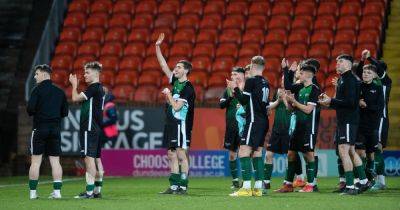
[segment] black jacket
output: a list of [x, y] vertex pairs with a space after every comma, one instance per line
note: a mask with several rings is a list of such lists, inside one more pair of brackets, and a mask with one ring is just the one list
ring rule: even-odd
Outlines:
[[52, 84], [51, 80], [46, 80], [41, 82], [38, 86], [34, 88], [31, 94], [30, 98], [28, 102], [27, 109], [29, 116], [33, 116], [33, 127], [36, 128], [41, 125], [49, 123], [61, 123], [61, 118], [68, 116], [68, 103], [64, 91]]
[[354, 124], [359, 124], [359, 103], [360, 87], [360, 83], [357, 79], [352, 73], [351, 71], [346, 71], [348, 72], [343, 73], [339, 79], [337, 83], [338, 83], [336, 90], [336, 97], [331, 99], [330, 107], [336, 110], [337, 120], [337, 125]]
[[384, 108], [383, 92], [381, 87], [374, 83], [369, 84], [363, 83], [361, 85], [361, 93], [360, 98], [364, 100], [367, 105], [365, 108], [360, 108], [360, 128], [364, 128], [369, 130], [373, 130], [378, 129], [380, 118], [382, 114], [383, 106]]

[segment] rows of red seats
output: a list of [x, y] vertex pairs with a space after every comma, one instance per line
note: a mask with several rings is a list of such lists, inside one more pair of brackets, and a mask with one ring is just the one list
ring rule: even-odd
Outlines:
[[342, 53], [347, 53], [359, 58], [363, 49], [370, 49], [375, 56], [379, 56], [385, 23], [385, 13], [387, 5], [386, 0], [328, 0], [319, 2], [312, 0], [282, 0], [273, 2], [238, 0], [227, 1], [221, 0], [205, 1], [195, 0], [191, 1], [167, 0], [162, 1], [148, 0], [137, 1], [131, 0], [74, 0], [69, 5], [61, 34], [51, 63], [54, 70], [53, 80], [62, 87], [68, 88], [67, 75], [71, 72], [78, 73], [82, 78], [82, 65], [88, 61], [99, 60], [103, 65], [102, 82], [112, 90], [121, 101], [149, 101], [164, 100], [159, 93], [160, 89], [168, 85], [167, 80], [163, 78], [155, 53], [154, 43], [161, 31], [167, 35], [162, 48], [171, 69], [179, 59], [187, 59], [193, 63], [194, 69], [190, 76], [198, 95], [198, 100], [213, 100], [220, 95], [231, 68], [236, 65], [241, 66], [248, 64], [252, 56], [259, 54], [265, 56], [267, 65], [265, 75], [273, 88], [277, 87], [280, 74], [280, 62], [283, 56], [296, 61], [309, 57], [317, 58], [321, 63], [321, 71], [316, 75], [323, 88], [330, 89], [330, 76], [335, 70], [335, 57]]

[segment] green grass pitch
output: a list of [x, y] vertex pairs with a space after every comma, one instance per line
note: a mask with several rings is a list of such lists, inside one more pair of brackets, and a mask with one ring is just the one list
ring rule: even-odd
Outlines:
[[[355, 210], [359, 209], [390, 210], [400, 210], [400, 178], [387, 178], [388, 190], [376, 192], [367, 192], [361, 195], [353, 196], [342, 196], [331, 192], [337, 183], [338, 178], [319, 178], [320, 193], [299, 193], [280, 194], [269, 191], [269, 195], [262, 197], [250, 197], [232, 198], [227, 195], [232, 192], [230, 188], [230, 178], [191, 178], [189, 185], [189, 194], [185, 196], [171, 195], [158, 195], [157, 193], [167, 187], [169, 181], [165, 178], [106, 178], [102, 192], [103, 199], [78, 200], [72, 197], [83, 190], [85, 185], [83, 178], [71, 178], [63, 183], [62, 194], [63, 198], [59, 200], [51, 200], [47, 198], [52, 189], [50, 177], [42, 177], [38, 187], [39, 199], [31, 201], [29, 197], [28, 187], [26, 183], [28, 177], [12, 177], [10, 178], [0, 178], [0, 208], [5, 210], [12, 209], [54, 209], [58, 210], [69, 209], [94, 209], [99, 210], [142, 209], [151, 210], [166, 209], [170, 210], [177, 209], [222, 209], [231, 210], [238, 209], [242, 210], [269, 209], [285, 209], [298, 210], [305, 209], [310, 210], [314, 209], [319, 210], [337, 209], [341, 210], [348, 209]], [[278, 188], [282, 180], [281, 178], [273, 178], [272, 189]]]

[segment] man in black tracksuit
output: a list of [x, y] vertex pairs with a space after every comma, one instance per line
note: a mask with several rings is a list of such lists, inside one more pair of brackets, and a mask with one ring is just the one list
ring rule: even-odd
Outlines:
[[60, 188], [61, 190], [62, 169], [59, 161], [59, 157], [61, 153], [61, 134], [60, 136], [61, 118], [68, 116], [68, 105], [65, 93], [59, 88], [52, 84], [50, 79], [51, 69], [48, 65], [40, 65], [35, 67], [35, 79], [38, 85], [32, 91], [27, 107], [28, 116], [33, 116], [33, 129], [30, 140], [29, 145], [31, 157], [31, 163], [29, 175], [30, 199], [37, 199], [38, 197], [36, 191], [39, 175], [39, 171], [42, 160], [42, 155], [49, 156], [51, 166], [53, 173], [54, 185], [53, 183], [54, 190], [50, 197], [56, 199], [61, 198]]
[[373, 82], [377, 69], [375, 65], [369, 64], [363, 66], [363, 71], [359, 75], [360, 71], [357, 71], [358, 76], [364, 81], [361, 85], [360, 100], [359, 104], [360, 106], [360, 121], [358, 133], [356, 143], [356, 149], [362, 160], [364, 165], [367, 167], [366, 172], [367, 178], [371, 181], [373, 180], [374, 160], [374, 153], [378, 148], [378, 133], [379, 123], [384, 105], [383, 91], [381, 86]]
[[364, 50], [357, 70], [358, 72], [362, 72], [362, 70], [365, 60], [367, 60], [372, 64], [376, 66], [377, 68], [376, 74], [377, 78], [373, 82], [382, 88], [383, 96], [384, 103], [381, 117], [379, 121], [378, 134], [378, 150], [376, 150], [374, 158], [375, 160], [375, 167], [377, 178], [375, 184], [371, 189], [374, 190], [386, 189], [384, 173], [385, 169], [384, 159], [382, 154], [383, 150], [386, 146], [388, 137], [389, 122], [388, 107], [392, 81], [387, 72], [387, 66], [385, 62], [376, 59], [370, 56], [370, 50]]
[[353, 195], [358, 194], [358, 190], [354, 186], [354, 182], [353, 165], [359, 175], [361, 186], [361, 191], [365, 191], [368, 187], [364, 169], [361, 159], [355, 151], [355, 143], [359, 120], [359, 101], [360, 85], [356, 78], [351, 71], [353, 60], [351, 56], [343, 54], [337, 57], [337, 70], [341, 75], [337, 83], [336, 96], [335, 98], [331, 98], [325, 94], [321, 94], [319, 102], [322, 106], [329, 107], [336, 110], [337, 119], [336, 142], [338, 146], [340, 158], [342, 159], [346, 180], [346, 188], [342, 189], [343, 194]]

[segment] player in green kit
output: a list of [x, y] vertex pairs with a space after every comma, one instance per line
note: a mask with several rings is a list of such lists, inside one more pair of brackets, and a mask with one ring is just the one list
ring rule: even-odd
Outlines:
[[[237, 158], [237, 151], [240, 144], [240, 140], [238, 124], [236, 120], [236, 112], [239, 104], [238, 99], [233, 96], [233, 89], [227, 88], [224, 92], [219, 104], [221, 109], [226, 109], [226, 128], [224, 142], [224, 148], [229, 150], [229, 166], [231, 171], [232, 179], [232, 184], [231, 188], [234, 189], [240, 188], [239, 177], [238, 179]], [[243, 68], [239, 67], [233, 67], [231, 74], [231, 79], [234, 81], [238, 81], [238, 83], [244, 83], [244, 76], [245, 72]]]
[[170, 70], [162, 54], [160, 46], [162, 44], [165, 34], [161, 33], [155, 45], [157, 58], [164, 73], [169, 79], [174, 88], [170, 91], [167, 87], [161, 92], [165, 95], [166, 101], [166, 121], [164, 129], [163, 142], [163, 146], [168, 149], [169, 164], [171, 172], [169, 179], [171, 186], [159, 194], [175, 194], [182, 195], [187, 194], [188, 181], [189, 165], [188, 151], [190, 147], [193, 123], [194, 113], [195, 92], [192, 84], [188, 81], [187, 76], [192, 69], [192, 64], [185, 60], [178, 61], [172, 72], [171, 70]]
[[307, 179], [307, 184], [298, 192], [314, 192], [315, 164], [314, 151], [316, 140], [318, 123], [317, 112], [317, 105], [318, 97], [320, 94], [320, 90], [312, 81], [317, 69], [311, 65], [304, 64], [300, 66], [300, 79], [301, 83], [293, 84], [293, 72], [286, 67], [284, 70], [285, 88], [295, 94], [287, 94], [286, 99], [290, 107], [294, 109], [295, 127], [290, 138], [288, 157], [288, 168], [286, 174], [286, 183], [277, 192], [285, 193], [294, 191], [292, 183], [294, 178], [295, 173], [294, 162], [296, 161], [294, 155], [297, 152], [302, 152], [306, 159]]

